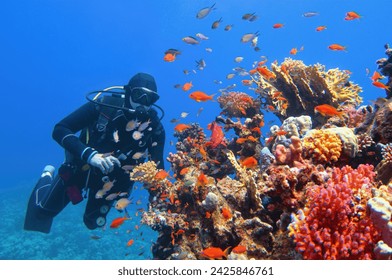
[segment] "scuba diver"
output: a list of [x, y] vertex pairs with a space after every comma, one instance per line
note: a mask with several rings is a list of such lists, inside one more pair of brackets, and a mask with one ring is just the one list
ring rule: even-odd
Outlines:
[[[111, 87], [101, 91], [97, 91], [87, 94], [88, 102], [55, 125], [52, 136], [65, 150], [65, 161], [58, 170], [58, 174], [54, 177], [55, 168], [51, 165], [46, 166], [30, 197], [25, 218], [24, 229], [49, 233], [55, 216], [61, 212], [70, 201], [75, 205], [88, 196], [83, 219], [87, 228], [92, 229], [106, 225], [106, 217], [110, 209], [116, 201], [129, 197], [133, 184], [129, 177], [129, 171], [136, 165], [142, 162], [147, 158], [157, 163], [157, 168], [164, 169], [163, 155], [165, 140], [165, 130], [161, 123], [164, 113], [162, 109], [154, 103], [159, 99], [155, 80], [151, 75], [144, 73], [139, 73], [132, 77], [127, 85]], [[163, 116], [159, 117], [158, 112], [151, 106], [158, 108]], [[80, 136], [74, 135], [80, 131]], [[115, 207], [120, 211], [125, 209]]]

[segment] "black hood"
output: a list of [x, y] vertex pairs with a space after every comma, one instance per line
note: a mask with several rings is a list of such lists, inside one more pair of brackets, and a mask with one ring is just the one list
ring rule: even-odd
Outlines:
[[157, 86], [154, 77], [149, 74], [145, 73], [139, 73], [135, 75], [129, 80], [129, 81], [127, 85], [124, 86], [125, 92], [125, 106], [129, 108], [131, 107], [129, 100], [130, 94], [131, 96], [131, 91], [133, 88], [142, 87], [146, 88], [152, 91], [157, 92]]

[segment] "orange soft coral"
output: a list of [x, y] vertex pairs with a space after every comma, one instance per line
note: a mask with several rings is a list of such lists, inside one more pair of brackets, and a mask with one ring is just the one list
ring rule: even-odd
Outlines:
[[321, 130], [311, 130], [306, 136], [303, 140], [303, 145], [306, 158], [312, 158], [314, 163], [322, 163], [320, 164], [337, 162], [341, 154], [342, 148], [342, 143], [339, 137], [334, 133], [329, 131]]
[[297, 215], [293, 215], [293, 220], [289, 227], [290, 232], [290, 236], [294, 237], [294, 241], [296, 245], [296, 250], [301, 253], [304, 259], [373, 259], [374, 255], [373, 251], [376, 244], [380, 239], [380, 234], [374, 226], [371, 220], [366, 214], [366, 208], [362, 206], [363, 200], [366, 204], [366, 198], [371, 196], [371, 188], [374, 183], [373, 179], [374, 177], [373, 167], [369, 165], [361, 165], [355, 170], [348, 166], [341, 169], [337, 168], [333, 169], [331, 178], [323, 185], [316, 186], [308, 190], [309, 196], [307, 206], [304, 210], [299, 211]]

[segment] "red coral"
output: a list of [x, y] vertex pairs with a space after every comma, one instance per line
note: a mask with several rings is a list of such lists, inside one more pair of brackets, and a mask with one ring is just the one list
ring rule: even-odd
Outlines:
[[305, 259], [370, 259], [374, 258], [373, 250], [376, 244], [380, 239], [380, 234], [376, 229], [368, 216], [366, 216], [365, 208], [361, 206], [361, 198], [357, 198], [359, 193], [363, 196], [371, 196], [371, 186], [373, 182], [374, 174], [372, 165], [361, 165], [355, 170], [348, 166], [341, 168], [334, 168], [331, 177], [325, 185], [318, 185], [308, 190], [308, 203], [304, 213], [300, 213], [295, 220], [290, 226], [291, 235], [293, 235], [297, 251], [301, 253]]

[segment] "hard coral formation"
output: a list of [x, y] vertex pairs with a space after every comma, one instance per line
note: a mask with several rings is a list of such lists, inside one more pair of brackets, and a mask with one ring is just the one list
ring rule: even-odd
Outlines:
[[[280, 65], [273, 63], [270, 70], [275, 78], [271, 79], [270, 76], [266, 76], [259, 72], [255, 73], [253, 79], [257, 85], [256, 92], [266, 99], [267, 103], [275, 108], [275, 113], [282, 121], [288, 116], [299, 116], [299, 114], [303, 114], [315, 117], [314, 107], [321, 104], [329, 104], [335, 106], [342, 102], [349, 103], [356, 106], [360, 104], [363, 99], [358, 95], [362, 90], [359, 86], [349, 81], [350, 76], [347, 72], [337, 69], [331, 69], [326, 71], [324, 66], [318, 64], [311, 66], [306, 66], [301, 60], [293, 60], [288, 58]], [[277, 91], [282, 95], [276, 95]]]
[[219, 96], [217, 100], [222, 110], [221, 114], [230, 117], [251, 117], [260, 112], [260, 104], [261, 106], [260, 100], [253, 98], [247, 94], [243, 92], [227, 92], [229, 93], [224, 93], [220, 96]]
[[305, 158], [310, 158], [315, 163], [319, 163], [323, 164], [328, 163], [330, 164], [338, 161], [342, 151], [342, 142], [336, 133], [330, 131], [322, 130], [310, 130], [306, 135], [303, 140]]
[[307, 191], [308, 196], [308, 201], [304, 210], [299, 210], [297, 214], [293, 214], [293, 222], [289, 225], [290, 234], [294, 239], [297, 251], [300, 252], [305, 259], [369, 259], [374, 258], [374, 247], [380, 239], [380, 233], [373, 223], [371, 218], [366, 214], [366, 208], [364, 205], [367, 199], [371, 197], [371, 188], [374, 183], [374, 173], [370, 165], [362, 165], [355, 170], [348, 166], [341, 168], [333, 168], [330, 179], [324, 185], [317, 185]]

